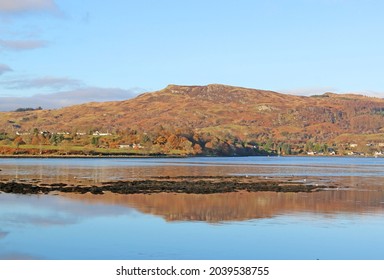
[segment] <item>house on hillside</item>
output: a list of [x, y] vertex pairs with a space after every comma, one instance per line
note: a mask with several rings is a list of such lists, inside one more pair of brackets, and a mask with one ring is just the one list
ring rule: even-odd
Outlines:
[[328, 148], [327, 151], [329, 155], [336, 155], [336, 151], [332, 148]]
[[32, 133], [26, 132], [21, 132], [17, 131], [16, 134], [16, 135], [20, 136], [21, 135], [29, 135]]
[[131, 148], [136, 149], [140, 149], [144, 148], [141, 144], [137, 144], [135, 143], [131, 145], [127, 144], [120, 144], [118, 147], [121, 149], [127, 149]]
[[128, 144], [121, 144], [117, 147], [119, 147], [119, 149], [128, 149], [132, 147]]
[[47, 131], [48, 130], [45, 130], [38, 132], [45, 137], [49, 136], [50, 134], [51, 136], [51, 132]]
[[108, 136], [113, 135], [111, 133], [107, 132], [106, 133], [104, 132], [95, 131], [92, 135], [95, 136]]

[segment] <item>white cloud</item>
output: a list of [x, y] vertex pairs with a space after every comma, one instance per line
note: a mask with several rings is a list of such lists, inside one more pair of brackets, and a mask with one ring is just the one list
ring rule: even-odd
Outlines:
[[5, 81], [0, 83], [2, 85], [6, 88], [11, 89], [21, 89], [42, 88], [47, 88], [56, 90], [72, 88], [76, 88], [84, 85], [81, 81], [74, 79], [58, 77], [54, 77], [46, 76], [46, 77], [31, 79], [17, 79]]
[[145, 90], [136, 88], [125, 90], [127, 89], [111, 88], [102, 88], [90, 87], [70, 91], [60, 92], [49, 94], [39, 94], [29, 97], [0, 97], [0, 111], [10, 111], [15, 110], [18, 108], [36, 108], [40, 106], [45, 109], [51, 109], [90, 102], [116, 101], [121, 100], [126, 100], [134, 97], [143, 92]]
[[1, 0], [0, 3], [0, 13], [18, 13], [25, 12], [46, 11], [55, 10], [57, 6], [53, 0]]
[[47, 44], [47, 42], [42, 40], [0, 40], [0, 49], [16, 51], [29, 50], [45, 47]]
[[0, 64], [0, 75], [4, 74], [4, 73], [12, 71], [12, 70], [9, 66], [4, 64]]

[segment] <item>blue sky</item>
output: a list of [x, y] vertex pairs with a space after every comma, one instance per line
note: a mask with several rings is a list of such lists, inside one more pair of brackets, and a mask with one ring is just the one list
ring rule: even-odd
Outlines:
[[113, 0], [109, 1], [83, 0], [1, 0], [0, 5], [0, 111], [28, 105], [33, 106], [58, 107], [80, 102], [127, 99], [143, 91], [159, 90], [169, 84], [198, 85], [218, 83], [297, 94], [319, 94], [329, 91], [340, 93], [351, 92], [374, 96], [384, 97], [384, 35], [383, 1], [325, 0], [263, 0], [184, 0]]

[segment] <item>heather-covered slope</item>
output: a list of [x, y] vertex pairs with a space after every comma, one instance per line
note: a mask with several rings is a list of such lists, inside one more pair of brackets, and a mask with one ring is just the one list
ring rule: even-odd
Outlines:
[[47, 131], [51, 133], [83, 133], [90, 134], [97, 132], [118, 135], [134, 131], [138, 134], [157, 136], [166, 130], [167, 134], [182, 134], [192, 142], [194, 134], [214, 136], [221, 141], [236, 139], [240, 142], [266, 142], [270, 140], [287, 143], [291, 145], [302, 145], [308, 142], [330, 144], [334, 142], [357, 141], [369, 143], [384, 142], [382, 135], [384, 131], [384, 99], [348, 94], [336, 94], [328, 93], [318, 96], [309, 97], [289, 95], [268, 91], [213, 84], [206, 86], [184, 86], [170, 85], [163, 90], [147, 93], [126, 101], [82, 104], [55, 110], [40, 110], [21, 112], [0, 112], [0, 128], [5, 133], [27, 133]]

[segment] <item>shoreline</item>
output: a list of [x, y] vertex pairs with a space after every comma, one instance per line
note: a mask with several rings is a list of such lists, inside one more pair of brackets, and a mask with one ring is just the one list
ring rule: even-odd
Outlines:
[[237, 155], [229, 156], [207, 155], [188, 155], [154, 154], [142, 155], [138, 154], [116, 155], [107, 155], [103, 154], [97, 155], [57, 155], [53, 154], [39, 155], [27, 155], [23, 154], [17, 155], [7, 155], [1, 154], [0, 159], [15, 158], [35, 158], [39, 159], [52, 158], [63, 159], [78, 158], [218, 158], [222, 157], [227, 158], [233, 158], [256, 157], [297, 157], [320, 158], [324, 157], [347, 158], [384, 158], [384, 156], [366, 155], [308, 155], [304, 154], [296, 155]]
[[59, 159], [61, 158], [65, 159], [72, 158], [181, 158], [196, 157], [200, 157], [202, 156], [197, 156], [167, 155], [0, 155], [0, 159], [5, 158], [3, 159], [10, 158], [35, 158], [40, 159], [51, 158], [55, 158]]

